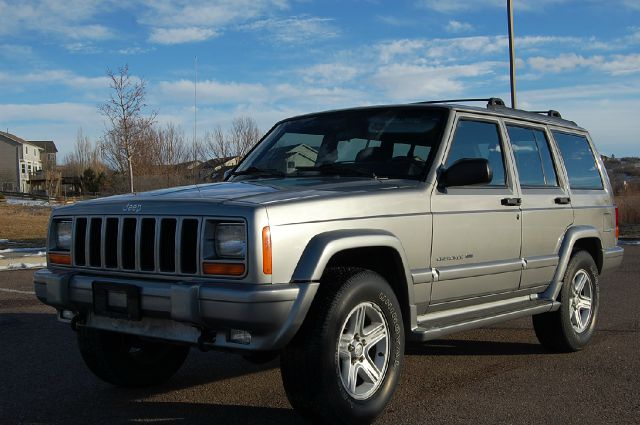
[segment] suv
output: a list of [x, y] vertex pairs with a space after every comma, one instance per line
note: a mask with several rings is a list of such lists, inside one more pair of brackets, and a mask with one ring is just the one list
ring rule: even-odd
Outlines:
[[222, 182], [105, 198], [56, 209], [52, 214], [48, 239], [48, 268], [35, 273], [35, 291], [41, 301], [56, 308], [60, 319], [77, 331], [80, 352], [88, 368], [101, 379], [118, 386], [143, 386], [162, 383], [178, 370], [191, 348], [232, 350], [262, 361], [280, 355], [282, 380], [291, 405], [309, 420], [331, 423], [370, 423], [381, 413], [397, 386], [403, 364], [405, 340], [426, 341], [451, 333], [531, 315], [536, 336], [548, 350], [566, 352], [581, 350], [592, 338], [599, 309], [599, 275], [621, 263], [623, 251], [618, 245], [617, 213], [607, 175], [587, 131], [555, 112], [535, 113], [508, 108], [498, 99], [488, 99], [487, 108], [435, 102], [329, 111], [291, 118], [277, 123]]

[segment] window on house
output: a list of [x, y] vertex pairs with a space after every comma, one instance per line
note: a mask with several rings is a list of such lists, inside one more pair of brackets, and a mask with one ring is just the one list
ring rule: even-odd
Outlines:
[[22, 174], [25, 174], [26, 172], [26, 167], [24, 163], [22, 164], [21, 165], [21, 170]]

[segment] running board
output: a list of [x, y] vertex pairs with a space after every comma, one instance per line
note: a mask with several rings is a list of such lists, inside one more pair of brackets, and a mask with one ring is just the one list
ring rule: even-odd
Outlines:
[[[481, 327], [487, 326], [514, 319], [557, 310], [560, 306], [560, 302], [538, 299], [532, 299], [525, 303], [521, 302], [514, 303], [518, 308], [509, 310], [503, 309], [497, 311], [495, 304], [488, 307], [479, 306], [463, 315], [458, 311], [451, 311], [449, 316], [444, 315], [448, 312], [443, 312], [423, 315], [418, 318], [418, 326], [414, 328], [409, 336], [409, 340], [422, 342], [430, 340], [436, 339], [449, 334]], [[485, 313], [484, 317], [481, 314], [483, 309]]]

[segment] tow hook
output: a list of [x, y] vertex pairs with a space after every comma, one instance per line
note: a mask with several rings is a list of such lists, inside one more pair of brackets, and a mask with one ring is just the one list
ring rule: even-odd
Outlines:
[[213, 349], [216, 338], [216, 333], [205, 329], [202, 329], [199, 337], [197, 341], [197, 345], [199, 349], [203, 352], [209, 351]]
[[79, 313], [74, 316], [73, 317], [70, 322], [70, 325], [73, 331], [77, 332], [78, 330], [78, 324], [86, 324], [86, 315], [83, 313]]

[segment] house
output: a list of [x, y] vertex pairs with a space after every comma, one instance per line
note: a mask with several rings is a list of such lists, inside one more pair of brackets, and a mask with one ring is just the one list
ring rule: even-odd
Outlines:
[[34, 185], [35, 181], [42, 180], [37, 188], [47, 191], [47, 185], [42, 183], [48, 181], [43, 172], [45, 165], [49, 171], [55, 167], [57, 149], [52, 141], [43, 141], [31, 142], [9, 133], [0, 131], [0, 187], [3, 191], [30, 192], [36, 189]]

